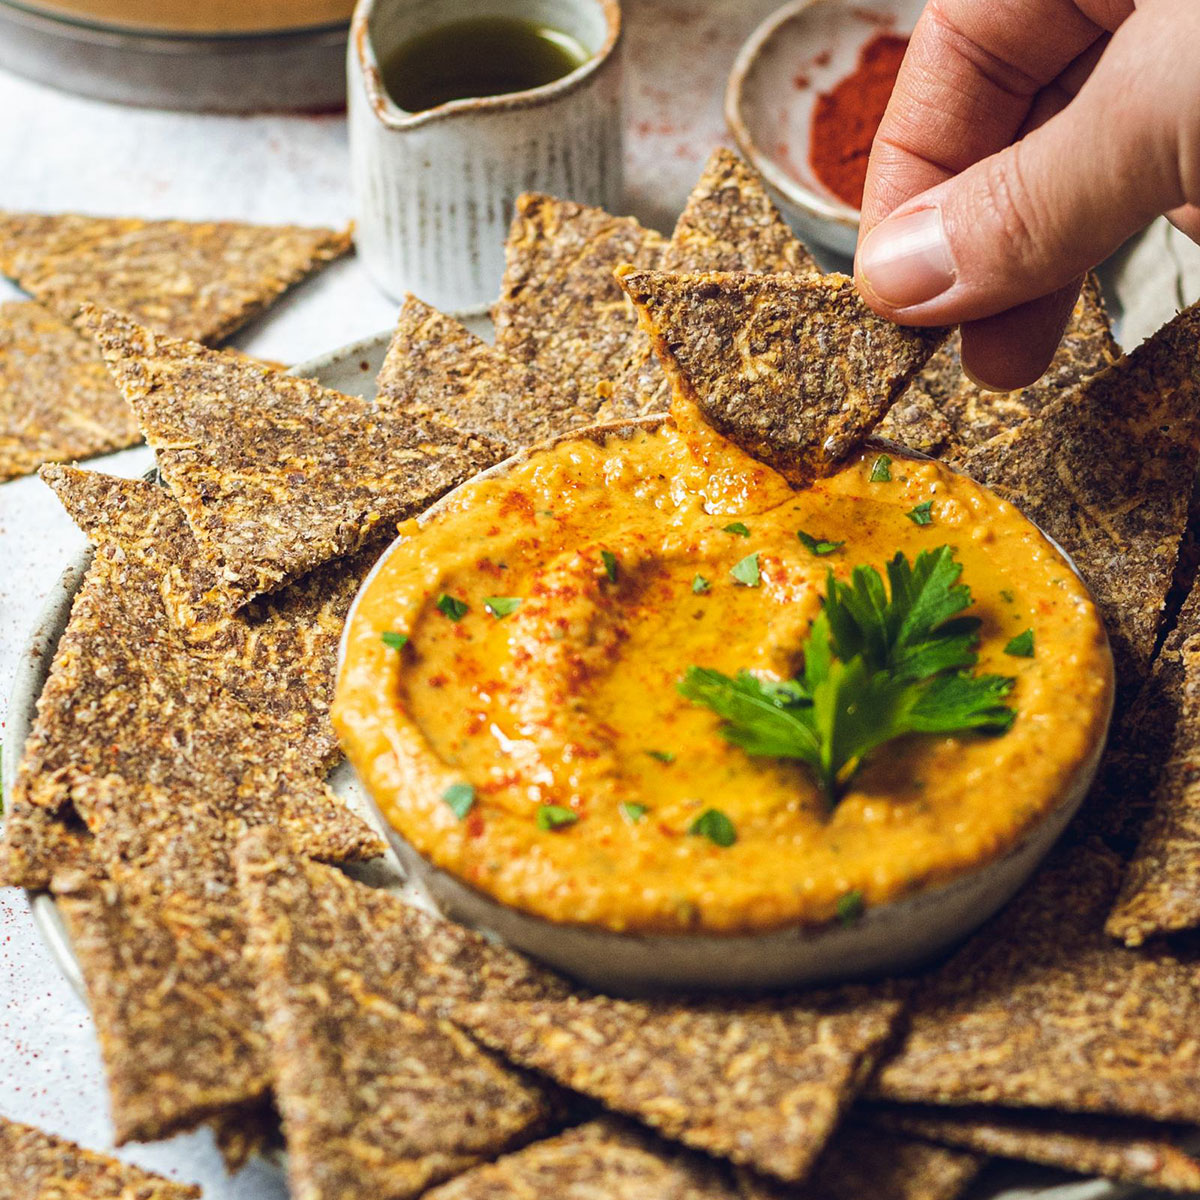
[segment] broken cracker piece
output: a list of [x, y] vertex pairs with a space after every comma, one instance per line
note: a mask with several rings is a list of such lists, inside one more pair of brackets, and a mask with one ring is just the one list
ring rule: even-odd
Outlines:
[[678, 275], [621, 268], [617, 276], [635, 304], [672, 383], [673, 401], [694, 404], [707, 423], [800, 487], [829, 472], [868, 435], [944, 337], [945, 330], [906, 330], [873, 314], [860, 299], [851, 279], [840, 275], [809, 276], [714, 273]]
[[290, 1183], [297, 1200], [343, 1200], [357, 1195], [402, 1200], [512, 1147], [544, 1126], [552, 1112], [546, 1090], [500, 1063], [444, 1019], [420, 1011], [415, 996], [428, 985], [414, 970], [413, 953], [394, 925], [406, 906], [396, 897], [294, 856], [279, 835], [260, 829], [238, 847], [238, 871], [259, 998], [271, 1043], [276, 1092], [288, 1145]]
[[85, 302], [121, 312], [160, 333], [204, 343], [217, 344], [271, 305], [287, 288], [351, 248], [350, 231], [224, 222], [157, 221], [77, 215], [0, 212], [0, 271], [16, 280], [20, 287], [68, 321]]
[[786, 1180], [801, 1180], [824, 1146], [899, 1015], [900, 1002], [885, 991], [848, 990], [751, 1002], [721, 998], [710, 1001], [623, 1001], [600, 996], [531, 1003], [497, 1001], [456, 1007], [452, 1016], [479, 1039], [521, 1065], [540, 1070], [562, 1084], [629, 1115], [686, 1144]]

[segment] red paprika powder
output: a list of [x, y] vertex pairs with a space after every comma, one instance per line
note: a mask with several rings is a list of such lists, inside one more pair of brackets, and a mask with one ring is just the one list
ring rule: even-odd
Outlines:
[[861, 49], [856, 70], [831, 91], [818, 96], [813, 115], [810, 143], [810, 163], [815, 174], [830, 191], [856, 209], [861, 207], [870, 149], [894, 86], [908, 42], [906, 38], [891, 34], [878, 34]]

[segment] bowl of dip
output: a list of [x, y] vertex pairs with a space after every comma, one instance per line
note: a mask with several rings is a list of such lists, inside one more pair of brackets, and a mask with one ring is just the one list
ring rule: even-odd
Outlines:
[[[653, 417], [583, 430], [518, 455], [459, 487], [402, 529], [361, 590], [346, 624], [333, 717], [349, 759], [378, 809], [401, 859], [442, 909], [589, 984], [612, 992], [779, 987], [885, 974], [919, 965], [964, 936], [1011, 898], [1074, 813], [1095, 774], [1110, 717], [1114, 677], [1106, 636], [1089, 593], [1063, 554], [1014, 508], [963, 475], [885, 443], [868, 444], [832, 476], [800, 491], [717, 435], [678, 428], [673, 418]], [[979, 620], [978, 671], [1013, 677], [1014, 724], [1004, 735], [910, 736], [871, 755], [832, 807], [802, 763], [751, 756], [722, 738], [716, 714], [681, 697], [676, 684], [691, 665], [789, 679], [832, 570], [836, 573], [952, 545]], [[833, 553], [814, 554], [796, 533], [842, 544]], [[1032, 630], [1033, 656], [1013, 656], [1012, 643]]]

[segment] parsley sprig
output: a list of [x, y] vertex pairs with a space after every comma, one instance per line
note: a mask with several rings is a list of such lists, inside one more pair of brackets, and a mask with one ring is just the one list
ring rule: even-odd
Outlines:
[[976, 730], [1001, 734], [1011, 728], [1016, 712], [1004, 702], [1015, 681], [999, 675], [974, 675], [980, 620], [962, 614], [972, 604], [970, 589], [959, 581], [962, 570], [949, 545], [920, 553], [913, 564], [900, 552], [886, 566], [888, 586], [873, 566], [855, 566], [848, 583], [828, 572], [823, 608], [814, 621], [803, 649], [804, 669], [791, 681], [764, 681], [744, 670], [735, 677], [693, 665], [678, 686], [682, 695], [723, 717], [722, 736], [751, 755], [799, 759], [810, 766], [831, 805], [868, 755], [886, 743], [909, 734], [948, 734]]

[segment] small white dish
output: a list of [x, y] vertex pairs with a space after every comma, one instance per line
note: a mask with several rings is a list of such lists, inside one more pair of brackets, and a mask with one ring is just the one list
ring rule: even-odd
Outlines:
[[908, 36], [924, 7], [924, 0], [881, 0], [868, 8], [845, 0], [794, 0], [764, 21], [743, 45], [734, 64], [725, 94], [725, 117], [731, 133], [743, 155], [766, 180], [776, 202], [801, 238], [846, 256], [854, 254], [859, 228], [859, 211], [833, 194], [815, 175], [809, 161], [810, 130], [817, 98], [854, 72], [861, 48], [879, 32]]

